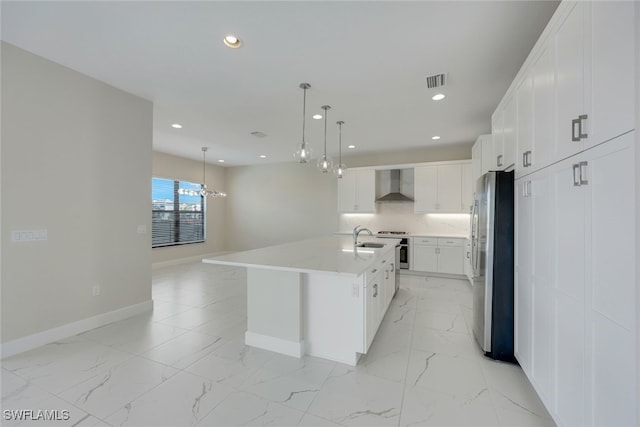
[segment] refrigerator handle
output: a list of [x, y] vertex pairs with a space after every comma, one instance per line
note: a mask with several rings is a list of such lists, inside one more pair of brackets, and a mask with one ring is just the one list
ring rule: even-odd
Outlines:
[[472, 207], [471, 220], [471, 263], [473, 271], [473, 275], [475, 276], [477, 271], [477, 248], [478, 246], [477, 237], [478, 239], [476, 227], [477, 223], [476, 219], [478, 203], [477, 199], [475, 199]]

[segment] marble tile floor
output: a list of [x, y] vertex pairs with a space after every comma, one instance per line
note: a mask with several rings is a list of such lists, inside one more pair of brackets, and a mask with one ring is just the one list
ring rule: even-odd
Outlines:
[[[555, 425], [519, 367], [485, 359], [470, 335], [471, 291], [467, 281], [401, 274], [400, 288], [385, 317], [372, 346], [356, 367], [311, 357], [297, 359], [245, 346], [242, 339], [246, 326], [246, 273], [245, 269], [192, 263], [153, 270], [154, 312], [115, 323], [2, 360], [2, 426], [18, 425], [59, 426], [239, 426], [249, 425], [296, 426], [550, 426]], [[69, 411], [59, 414], [60, 421], [8, 421], [5, 412], [19, 409]]]

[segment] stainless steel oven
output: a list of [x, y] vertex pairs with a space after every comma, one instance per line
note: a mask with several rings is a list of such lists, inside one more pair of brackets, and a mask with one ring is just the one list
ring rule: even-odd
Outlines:
[[409, 269], [409, 243], [408, 238], [402, 236], [407, 234], [406, 232], [390, 231], [380, 231], [377, 233], [377, 237], [382, 238], [393, 238], [400, 239], [399, 260], [397, 261], [400, 269]]

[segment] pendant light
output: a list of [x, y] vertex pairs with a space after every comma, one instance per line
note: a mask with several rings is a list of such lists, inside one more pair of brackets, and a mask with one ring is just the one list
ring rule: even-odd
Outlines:
[[203, 153], [203, 178], [200, 191], [195, 190], [187, 189], [180, 188], [178, 192], [183, 195], [207, 197], [207, 196], [215, 198], [220, 197], [225, 197], [228, 195], [223, 192], [219, 192], [216, 190], [208, 190], [206, 184], [205, 174], [206, 164], [206, 153], [209, 147], [202, 147], [201, 149]]
[[334, 167], [334, 173], [338, 179], [343, 178], [345, 172], [347, 168], [345, 164], [342, 163], [341, 152], [342, 142], [341, 144], [342, 126], [344, 123], [344, 121], [337, 121], [336, 123], [338, 124], [339, 128], [339, 155], [338, 162]]
[[302, 140], [301, 144], [297, 150], [295, 151], [294, 156], [299, 163], [307, 163], [311, 159], [312, 151], [311, 147], [306, 143], [305, 138], [306, 112], [306, 91], [312, 86], [308, 83], [302, 83], [298, 86], [304, 91], [303, 98], [302, 123]]
[[318, 168], [321, 172], [326, 173], [332, 169], [333, 162], [331, 158], [327, 156], [326, 152], [327, 140], [327, 112], [331, 107], [328, 105], [323, 105], [321, 108], [325, 111], [324, 116], [324, 151], [323, 156], [319, 158], [317, 164]]

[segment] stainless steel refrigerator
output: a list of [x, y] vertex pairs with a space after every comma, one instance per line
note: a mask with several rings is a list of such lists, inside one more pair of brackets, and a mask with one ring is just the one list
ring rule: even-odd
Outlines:
[[473, 331], [475, 338], [486, 355], [494, 359], [506, 361], [515, 361], [514, 353], [514, 172], [491, 171], [477, 179], [471, 216], [472, 257], [473, 275]]

